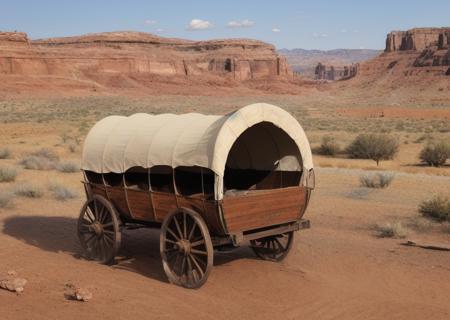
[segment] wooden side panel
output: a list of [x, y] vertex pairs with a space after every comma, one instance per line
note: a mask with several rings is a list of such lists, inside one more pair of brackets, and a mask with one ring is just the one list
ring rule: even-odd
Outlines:
[[126, 189], [128, 201], [128, 205], [131, 212], [132, 217], [137, 220], [154, 221], [155, 219], [153, 209], [152, 200], [149, 191], [140, 190]]
[[223, 211], [225, 221], [229, 232], [236, 232], [249, 230], [294, 221], [299, 219], [305, 202], [305, 197], [306, 193], [304, 187], [297, 187], [259, 191], [251, 191], [245, 195], [223, 198]]
[[108, 195], [107, 197], [105, 186], [101, 184], [97, 184], [91, 183], [90, 184], [93, 195], [94, 194], [100, 195], [106, 198], [108, 198]]
[[170, 193], [158, 192], [152, 192], [151, 196], [153, 204], [155, 220], [158, 222], [162, 222], [167, 214], [173, 210], [177, 208], [177, 202], [175, 194]]
[[106, 192], [108, 196], [109, 201], [114, 204], [117, 210], [122, 214], [126, 216], [130, 217], [130, 213], [129, 211], [127, 202], [124, 188], [122, 187], [116, 187], [106, 186]]
[[205, 201], [202, 195], [198, 197], [192, 197], [177, 195], [177, 203], [178, 207], [182, 207], [191, 209], [195, 211], [201, 215], [205, 221], [211, 234], [216, 235], [222, 235], [224, 232], [221, 224], [219, 220], [217, 209], [217, 205], [215, 201]]

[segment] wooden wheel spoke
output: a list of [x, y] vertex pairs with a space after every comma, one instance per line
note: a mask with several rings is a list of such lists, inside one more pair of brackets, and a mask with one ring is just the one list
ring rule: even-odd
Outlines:
[[187, 239], [190, 240], [191, 240], [195, 230], [197, 226], [196, 222], [194, 220], [193, 225], [190, 231]]
[[95, 222], [95, 217], [93, 213], [91, 208], [88, 206], [86, 209], [85, 216], [91, 223]]
[[183, 238], [186, 239], [187, 239], [187, 216], [185, 212], [183, 212]]
[[198, 255], [203, 255], [207, 256], [208, 255], [207, 251], [204, 251], [195, 249], [191, 249], [191, 253]]
[[98, 201], [94, 200], [94, 215], [97, 221], [99, 221], [99, 214], [98, 209], [97, 202]]
[[180, 239], [170, 228], [169, 226], [167, 229], [167, 230], [178, 242]]
[[202, 269], [194, 255], [190, 254], [189, 256], [192, 260], [193, 261], [195, 266], [200, 273], [203, 278], [204, 273], [203, 269]]
[[105, 224], [102, 225], [103, 228], [107, 228], [114, 227], [114, 223], [112, 222]]
[[177, 244], [177, 242], [167, 238], [166, 237], [165, 242], [167, 242], [173, 244]]
[[200, 245], [205, 244], [205, 240], [203, 239], [196, 241], [191, 243], [191, 247], [196, 247]]
[[183, 239], [183, 235], [177, 219], [175, 216], [173, 219], [175, 223], [177, 231], [178, 231], [179, 237], [181, 239]]

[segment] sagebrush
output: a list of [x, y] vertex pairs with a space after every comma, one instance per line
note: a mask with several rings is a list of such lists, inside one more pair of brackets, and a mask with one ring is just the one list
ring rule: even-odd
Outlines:
[[446, 163], [447, 159], [450, 158], [450, 144], [444, 141], [439, 141], [441, 142], [429, 143], [421, 150], [419, 157], [421, 161], [429, 165], [429, 166], [433, 166], [437, 167], [442, 166]]
[[355, 138], [347, 148], [347, 152], [351, 158], [362, 159], [371, 159], [375, 161], [378, 167], [380, 160], [389, 160], [394, 158], [398, 151], [399, 145], [397, 139], [385, 134], [360, 134]]
[[385, 172], [378, 172], [376, 173], [370, 173], [360, 176], [360, 182], [362, 186], [370, 188], [385, 188], [389, 186], [393, 180], [394, 180], [395, 176], [393, 173]]
[[441, 195], [438, 195], [428, 200], [423, 201], [419, 206], [419, 212], [425, 217], [430, 218], [439, 222], [450, 221], [450, 197]]

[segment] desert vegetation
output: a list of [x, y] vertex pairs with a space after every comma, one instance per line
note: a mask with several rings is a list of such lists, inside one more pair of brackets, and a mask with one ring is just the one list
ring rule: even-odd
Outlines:
[[79, 171], [80, 167], [80, 166], [77, 162], [69, 160], [65, 160], [60, 162], [59, 162], [56, 167], [58, 171], [65, 173], [71, 173]]
[[8, 165], [4, 165], [0, 166], [0, 182], [10, 182], [15, 181], [15, 180], [17, 176], [18, 172], [16, 168]]
[[446, 161], [450, 156], [450, 143], [443, 141], [437, 142], [430, 142], [422, 149], [420, 153], [420, 157], [421, 161], [431, 166], [437, 167], [445, 165]]
[[0, 190], [0, 208], [9, 208], [13, 207], [14, 203], [14, 195], [12, 192], [8, 191]]
[[405, 238], [408, 234], [408, 229], [401, 222], [389, 223], [390, 222], [383, 224], [380, 225], [376, 225], [375, 229], [377, 233], [377, 236], [381, 238]]
[[11, 157], [11, 152], [9, 148], [7, 147], [4, 147], [0, 148], [0, 159], [7, 159]]
[[347, 148], [347, 152], [351, 158], [360, 159], [371, 159], [375, 161], [378, 167], [380, 160], [389, 160], [394, 158], [397, 153], [399, 148], [398, 141], [394, 138], [390, 136], [386, 135], [378, 134], [361, 134], [357, 136]]
[[56, 200], [63, 201], [64, 201], [78, 197], [78, 193], [77, 190], [63, 184], [63, 183], [56, 181], [51, 181], [49, 184], [48, 189], [52, 192], [53, 196]]
[[428, 200], [423, 201], [419, 206], [419, 211], [423, 216], [439, 222], [443, 222], [445, 221], [450, 222], [450, 199], [448, 196], [438, 195]]
[[22, 183], [17, 185], [16, 185], [13, 190], [15, 195], [30, 198], [40, 198], [42, 197], [44, 193], [42, 188], [38, 185], [29, 183]]
[[379, 172], [375, 173], [367, 173], [360, 176], [360, 180], [361, 186], [369, 188], [385, 188], [389, 186], [394, 179], [395, 177], [394, 173], [388, 172]]
[[55, 152], [48, 148], [42, 148], [38, 150], [30, 153], [21, 159], [19, 163], [26, 169], [37, 170], [50, 170], [55, 169], [57, 165], [59, 160], [59, 156]]
[[323, 155], [334, 156], [340, 152], [341, 152], [341, 149], [339, 143], [337, 142], [335, 137], [328, 135], [326, 135], [322, 137], [322, 141], [320, 146], [317, 151], [319, 155], [320, 154]]

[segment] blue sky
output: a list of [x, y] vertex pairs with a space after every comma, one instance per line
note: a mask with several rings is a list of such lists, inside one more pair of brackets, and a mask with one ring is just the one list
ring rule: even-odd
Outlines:
[[12, 0], [8, 1], [0, 0], [0, 30], [5, 31], [16, 30], [26, 32], [32, 39], [108, 31], [130, 30], [156, 33], [162, 36], [184, 38], [198, 40], [218, 38], [254, 38], [274, 44], [278, 48], [334, 49], [339, 48], [366, 48], [379, 49], [384, 47], [385, 36], [388, 31], [408, 29], [413, 27], [450, 26], [450, 0], [417, 1], [413, 0], [339, 1], [303, 0], [291, 1], [287, 0], [269, 1], [177, 1], [173, 0], [155, 1], [131, 0], [127, 1], [85, 0], [70, 1], [42, 0], [36, 1]]

